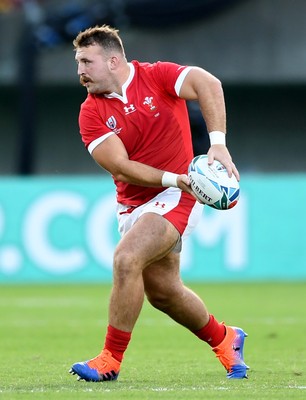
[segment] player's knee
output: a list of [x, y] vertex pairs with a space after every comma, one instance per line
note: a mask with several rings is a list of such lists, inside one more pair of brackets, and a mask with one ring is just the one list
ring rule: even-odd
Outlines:
[[137, 274], [141, 273], [141, 265], [139, 261], [135, 255], [132, 251], [122, 251], [121, 249], [117, 249], [114, 254], [113, 267], [114, 277], [121, 278], [122, 280], [127, 279], [134, 276]]

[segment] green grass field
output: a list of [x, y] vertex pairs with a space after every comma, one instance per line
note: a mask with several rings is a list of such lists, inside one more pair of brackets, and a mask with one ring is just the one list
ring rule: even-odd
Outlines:
[[96, 285], [0, 286], [0, 399], [131, 399], [135, 400], [158, 399], [258, 399], [306, 399], [306, 282], [303, 283], [209, 284], [189, 285], [203, 297], [210, 311], [220, 320], [232, 325], [242, 326], [249, 335], [245, 345], [245, 361], [251, 367], [248, 380], [227, 380], [225, 371], [209, 347], [194, 336], [146, 303], [136, 327], [117, 382], [97, 383], [79, 382], [68, 373], [71, 364], [97, 355], [104, 341], [110, 286]]

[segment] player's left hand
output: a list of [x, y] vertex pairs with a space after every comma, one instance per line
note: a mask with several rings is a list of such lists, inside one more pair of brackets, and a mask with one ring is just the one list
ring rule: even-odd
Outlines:
[[226, 169], [228, 173], [228, 176], [231, 177], [233, 173], [234, 175], [238, 181], [240, 180], [240, 176], [238, 170], [232, 160], [232, 158], [226, 146], [222, 144], [216, 144], [211, 146], [207, 154], [208, 156], [208, 163], [210, 166], [213, 162], [215, 160], [219, 161]]
[[194, 193], [191, 188], [191, 183], [189, 178], [188, 175], [184, 174], [180, 175], [179, 175], [177, 179], [177, 184], [178, 186], [181, 190], [190, 194], [198, 201], [201, 203]]

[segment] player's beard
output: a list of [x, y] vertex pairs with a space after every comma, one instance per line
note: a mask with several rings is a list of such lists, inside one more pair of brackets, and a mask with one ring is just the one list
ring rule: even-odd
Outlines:
[[88, 93], [95, 93], [94, 87], [93, 86], [93, 82], [91, 80], [87, 79], [85, 79], [81, 77], [80, 80], [81, 85], [85, 87], [86, 88]]
[[104, 92], [100, 86], [89, 78], [80, 76], [80, 82], [82, 86], [84, 86], [87, 90], [88, 93], [95, 94], [103, 94]]
[[112, 90], [109, 90], [106, 85], [106, 82], [102, 80], [94, 81], [90, 78], [83, 75], [79, 77], [80, 83], [80, 84], [86, 88], [88, 93], [95, 94], [108, 94], [112, 93]]

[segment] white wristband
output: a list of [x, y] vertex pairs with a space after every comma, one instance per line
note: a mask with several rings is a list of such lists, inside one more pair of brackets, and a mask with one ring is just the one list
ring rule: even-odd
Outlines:
[[179, 175], [174, 173], [168, 172], [167, 171], [163, 173], [161, 182], [163, 187], [178, 187], [177, 182], [177, 178]]
[[225, 145], [226, 143], [225, 136], [226, 136], [224, 132], [218, 131], [213, 131], [209, 133], [210, 141], [211, 145], [220, 144]]

